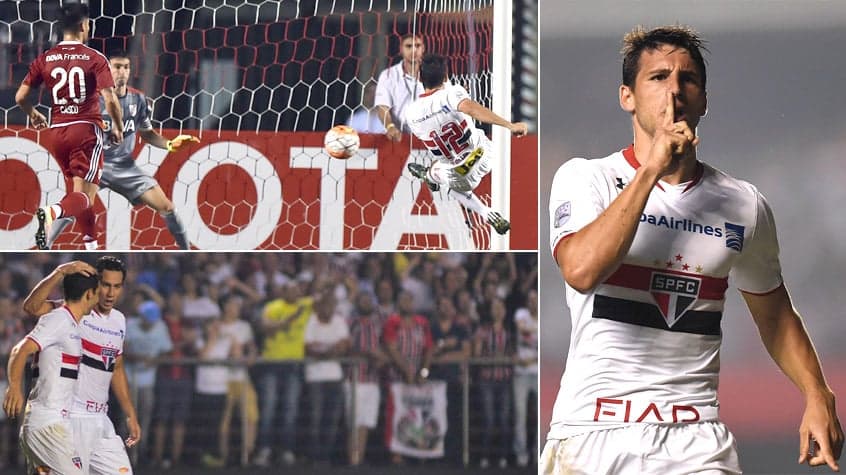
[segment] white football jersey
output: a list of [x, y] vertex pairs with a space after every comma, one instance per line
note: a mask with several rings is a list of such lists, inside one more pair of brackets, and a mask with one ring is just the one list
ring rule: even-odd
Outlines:
[[[717, 393], [722, 312], [729, 278], [738, 289], [754, 293], [768, 293], [782, 284], [775, 227], [770, 209], [762, 195], [751, 185], [701, 163], [692, 182], [676, 185], [659, 182], [650, 194], [629, 252], [618, 269], [599, 286], [583, 294], [566, 285], [566, 297], [572, 320], [571, 340], [566, 367], [554, 408], [549, 439], [562, 439], [584, 432], [634, 423], [671, 423], [718, 419]], [[599, 160], [572, 159], [560, 167], [553, 180], [550, 202], [550, 244], [554, 253], [561, 241], [596, 219], [633, 179], [638, 164], [631, 147]]]
[[29, 394], [24, 425], [42, 426], [62, 420], [66, 415], [70, 408], [78, 376], [78, 369], [81, 353], [79, 326], [68, 308], [63, 305], [40, 317], [35, 327], [26, 337], [38, 345], [40, 351], [35, 354], [32, 366], [35, 383]]
[[427, 93], [421, 94], [419, 98], [408, 106], [405, 111], [406, 122], [413, 134], [422, 141], [436, 159], [454, 165], [460, 165], [469, 153], [478, 148], [489, 148], [489, 140], [482, 130], [476, 128], [472, 117], [458, 110], [458, 106], [463, 100], [470, 99], [468, 92], [461, 86], [446, 83], [443, 88]]
[[114, 307], [108, 315], [101, 314], [94, 309], [80, 320], [80, 331], [82, 346], [82, 356], [79, 369], [79, 382], [74, 395], [73, 412], [89, 413], [94, 412], [106, 412], [108, 408], [109, 392], [110, 385], [116, 360], [122, 354], [126, 328], [125, 315]]

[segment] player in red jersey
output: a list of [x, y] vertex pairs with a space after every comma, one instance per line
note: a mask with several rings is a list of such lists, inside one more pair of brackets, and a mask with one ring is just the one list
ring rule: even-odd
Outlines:
[[75, 3], [62, 6], [61, 23], [64, 40], [37, 57], [30, 67], [16, 94], [16, 102], [28, 116], [35, 129], [47, 128], [47, 119], [33, 107], [28, 98], [31, 89], [36, 89], [43, 83], [52, 93], [51, 121], [49, 133], [52, 154], [58, 162], [66, 179], [72, 183], [72, 189], [57, 203], [39, 208], [36, 214], [39, 223], [35, 241], [40, 249], [47, 249], [47, 238], [54, 218], [75, 217], [82, 227], [86, 248], [96, 249], [97, 238], [93, 208], [103, 164], [103, 148], [106, 132], [100, 113], [99, 100], [101, 92], [113, 125], [108, 133], [112, 142], [119, 143], [123, 140], [122, 112], [115, 92], [109, 62], [104, 55], [84, 44], [88, 40], [90, 28], [88, 7], [84, 4]]

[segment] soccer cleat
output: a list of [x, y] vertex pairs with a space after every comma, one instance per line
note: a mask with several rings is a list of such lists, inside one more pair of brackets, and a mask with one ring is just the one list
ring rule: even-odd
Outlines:
[[422, 165], [414, 163], [409, 163], [408, 168], [411, 173], [414, 177], [418, 178], [427, 184], [429, 188], [432, 192], [436, 192], [440, 190], [440, 184], [430, 181], [427, 176], [428, 168]]
[[491, 225], [495, 230], [498, 234], [503, 235], [507, 233], [510, 229], [510, 223], [505, 219], [497, 212], [490, 212], [487, 218], [487, 223]]
[[49, 246], [47, 240], [51, 230], [53, 222], [53, 218], [52, 211], [49, 206], [45, 206], [38, 208], [36, 215], [38, 222], [38, 228], [35, 237], [37, 247], [41, 250], [48, 250]]

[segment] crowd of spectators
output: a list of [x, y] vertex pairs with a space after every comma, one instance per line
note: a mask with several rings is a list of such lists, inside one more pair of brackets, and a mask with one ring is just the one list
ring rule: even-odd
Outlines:
[[[390, 453], [382, 439], [387, 381], [419, 382], [426, 378], [446, 381], [449, 403], [445, 461], [461, 464], [464, 366], [473, 357], [496, 357], [495, 362], [470, 365], [470, 452], [473, 462], [482, 466], [530, 463], [538, 451], [535, 420], [537, 395], [537, 255], [529, 253], [117, 253], [129, 269], [122, 301], [115, 306], [128, 316], [124, 358], [145, 438], [133, 454], [133, 462], [161, 466], [200, 464], [210, 467], [247, 463], [258, 465], [404, 463], [402, 458]], [[100, 254], [25, 253], [0, 255], [0, 353], [5, 354], [35, 323], [21, 311], [21, 301], [33, 286], [59, 264], [76, 259], [93, 262]], [[0, 420], [0, 464], [18, 463], [15, 423]]]

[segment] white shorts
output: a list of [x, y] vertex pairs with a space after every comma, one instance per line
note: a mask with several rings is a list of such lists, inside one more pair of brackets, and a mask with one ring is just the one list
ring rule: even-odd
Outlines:
[[[366, 427], [371, 429], [376, 427], [378, 419], [378, 412], [380, 401], [380, 389], [378, 383], [359, 382], [356, 387], [355, 426], [359, 426]], [[346, 402], [348, 412], [351, 406], [352, 386], [347, 382], [345, 382]]]
[[109, 475], [129, 475], [133, 473], [123, 440], [116, 434], [113, 424], [105, 413], [97, 414], [72, 414], [71, 418], [76, 444], [76, 448], [82, 459], [83, 470], [87, 473]]
[[[434, 161], [429, 172], [430, 178], [439, 183], [447, 186], [451, 189], [460, 192], [470, 192], [480, 185], [480, 181], [491, 171], [492, 150], [490, 146], [483, 146], [478, 149], [481, 154], [474, 160], [471, 158], [466, 158], [464, 164], [456, 165], [438, 160]], [[474, 154], [475, 150], [468, 155]], [[473, 161], [472, 166], [469, 160]], [[471, 165], [466, 167], [462, 165]]]
[[69, 420], [65, 419], [60, 422], [34, 429], [27, 425], [22, 426], [20, 432], [20, 444], [26, 460], [27, 474], [35, 474], [48, 473], [52, 475], [64, 475], [68, 474], [79, 475], [83, 474], [82, 461], [74, 446], [71, 425]]
[[539, 473], [546, 475], [626, 475], [630, 474], [681, 475], [695, 474], [722, 475], [741, 473], [734, 438], [723, 423], [713, 421], [685, 424], [636, 424], [626, 427], [589, 432], [563, 440], [548, 440], [541, 455]]

